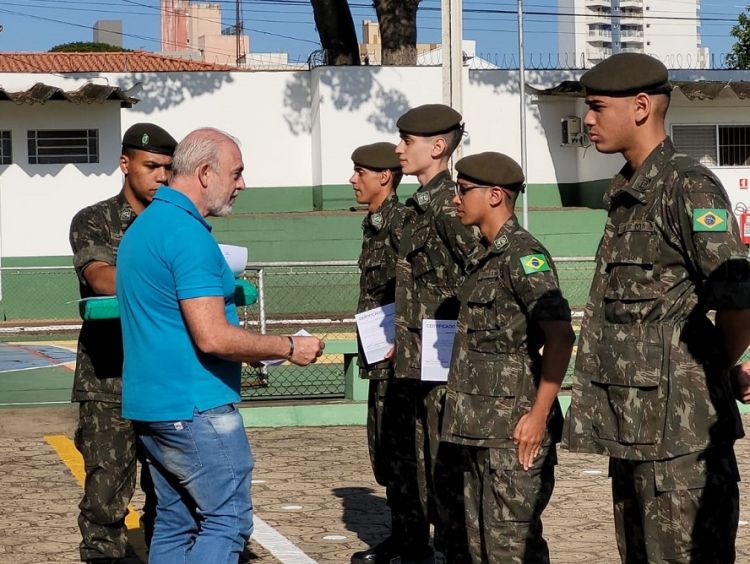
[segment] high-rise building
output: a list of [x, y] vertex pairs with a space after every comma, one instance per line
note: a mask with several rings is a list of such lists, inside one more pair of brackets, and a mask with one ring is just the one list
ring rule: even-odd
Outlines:
[[122, 20], [97, 20], [93, 29], [93, 41], [97, 43], [103, 43], [121, 48], [123, 44], [122, 38], [123, 34], [122, 29]]
[[243, 59], [250, 49], [248, 36], [241, 33], [238, 43], [234, 27], [222, 28], [221, 5], [216, 4], [192, 2], [188, 0], [161, 0], [161, 51], [166, 55], [198, 59], [205, 62], [234, 65], [243, 63]]
[[606, 57], [619, 52], [640, 52], [655, 56], [671, 68], [707, 68], [709, 61], [708, 49], [701, 46], [700, 29], [700, 0], [558, 0], [559, 15], [559, 48], [561, 61], [568, 66], [592, 66]]

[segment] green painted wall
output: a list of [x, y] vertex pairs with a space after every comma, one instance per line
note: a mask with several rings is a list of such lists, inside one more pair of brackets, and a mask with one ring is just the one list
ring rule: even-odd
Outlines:
[[[249, 260], [256, 262], [295, 261], [356, 260], [361, 249], [361, 223], [365, 213], [363, 206], [356, 206], [350, 185], [311, 187], [254, 188], [240, 193], [233, 215], [225, 218], [210, 218], [217, 241], [249, 247]], [[34, 257], [12, 258], [2, 257], [0, 318], [8, 320], [36, 319], [53, 320], [77, 318], [78, 285], [74, 273], [41, 268], [33, 271], [13, 270], [14, 267], [32, 266], [41, 267], [71, 265], [71, 257]], [[563, 207], [565, 203], [582, 201], [581, 194], [594, 192], [602, 187], [602, 182], [577, 185], [534, 185], [529, 188], [531, 230], [548, 248], [554, 256], [593, 256], [604, 225], [605, 215], [603, 210], [580, 207]], [[309, 289], [303, 290], [297, 287], [281, 291], [291, 296], [314, 294], [322, 285], [346, 307], [356, 299], [356, 281], [346, 283], [346, 288], [336, 286], [335, 276], [330, 280], [320, 276], [309, 279]], [[402, 200], [411, 195], [417, 187], [413, 184], [403, 184], [398, 191]], [[580, 269], [565, 273], [561, 266], [561, 278], [582, 276]], [[300, 311], [311, 311], [297, 300], [290, 300]], [[314, 194], [318, 201], [314, 207]], [[312, 212], [313, 207], [322, 208]]]

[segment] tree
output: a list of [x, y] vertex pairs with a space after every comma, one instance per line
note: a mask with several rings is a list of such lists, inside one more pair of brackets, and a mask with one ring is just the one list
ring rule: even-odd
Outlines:
[[347, 0], [311, 0], [316, 25], [323, 49], [327, 51], [327, 65], [360, 65], [359, 47], [352, 17]]
[[[750, 16], [744, 11], [738, 15], [738, 24], [732, 27], [730, 33], [737, 41], [732, 47], [730, 52], [726, 57], [725, 61], [727, 66], [734, 69], [750, 69]], [[750, 11], [750, 6], [746, 9]]]
[[[382, 65], [415, 65], [417, 56], [416, 48], [417, 32], [417, 10], [420, 0], [373, 0], [378, 20], [382, 46]], [[316, 24], [321, 42], [328, 55], [327, 65], [346, 65], [359, 64], [360, 53], [350, 9], [346, 0], [311, 0]]]
[[382, 45], [382, 65], [415, 65], [417, 57], [416, 45], [417, 37], [417, 10], [420, 0], [374, 0], [375, 7], [378, 19]]
[[48, 52], [130, 52], [132, 50], [104, 43], [92, 42], [72, 42], [57, 45], [51, 48]]

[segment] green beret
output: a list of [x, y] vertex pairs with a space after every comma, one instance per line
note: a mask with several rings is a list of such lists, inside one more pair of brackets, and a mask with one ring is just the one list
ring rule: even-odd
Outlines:
[[147, 152], [172, 156], [177, 145], [177, 141], [166, 131], [157, 125], [150, 123], [137, 123], [128, 128], [123, 136], [122, 143], [123, 150], [127, 148], [141, 150]]
[[618, 53], [599, 63], [589, 70], [581, 77], [580, 82], [585, 88], [587, 95], [630, 96], [640, 93], [654, 94], [671, 93], [672, 87], [668, 78], [668, 71], [664, 64], [657, 59], [648, 55], [639, 53]]
[[399, 118], [396, 125], [400, 132], [424, 137], [446, 133], [461, 128], [461, 122], [462, 118], [461, 114], [447, 105], [439, 104], [427, 104], [419, 106], [408, 111]]
[[468, 156], [456, 161], [455, 168], [459, 177], [487, 186], [497, 186], [516, 191], [523, 192], [524, 175], [520, 165], [513, 159], [506, 155], [495, 152], [484, 152]]
[[401, 166], [398, 157], [395, 152], [396, 147], [394, 144], [386, 142], [380, 142], [362, 146], [354, 150], [351, 156], [351, 159], [355, 165], [372, 170], [400, 170]]

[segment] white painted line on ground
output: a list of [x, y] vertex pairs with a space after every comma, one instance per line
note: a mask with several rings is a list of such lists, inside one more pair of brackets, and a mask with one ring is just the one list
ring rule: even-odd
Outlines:
[[265, 484], [266, 482], [266, 480], [256, 480], [254, 479], [250, 482], [253, 484]]
[[75, 366], [75, 361], [69, 361], [65, 362], [38, 366], [19, 368], [14, 368], [6, 370], [0, 370], [0, 374], [15, 372], [34, 370], [61, 366], [72, 365], [71, 368]]
[[746, 526], [748, 523], [748, 521], [740, 520], [738, 523], [739, 526]]
[[58, 401], [36, 402], [20, 402], [4, 403], [0, 403], [0, 407], [9, 407], [30, 406], [53, 405], [71, 405], [71, 400], [65, 401]]
[[604, 473], [600, 470], [585, 470], [581, 473], [589, 475], [599, 475]]
[[295, 510], [299, 510], [303, 508], [303, 505], [290, 504], [288, 505], [283, 505], [281, 508], [284, 510], [292, 511]]
[[256, 542], [262, 546], [281, 562], [285, 564], [318, 564], [315, 560], [311, 559], [288, 539], [271, 527], [254, 513], [253, 519], [254, 525], [254, 530], [251, 538]]

